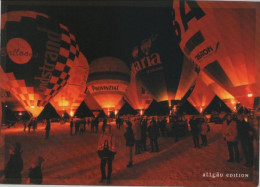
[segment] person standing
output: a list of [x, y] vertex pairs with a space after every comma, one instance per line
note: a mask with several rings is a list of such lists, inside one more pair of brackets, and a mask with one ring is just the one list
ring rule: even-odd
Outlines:
[[28, 127], [28, 133], [30, 133], [30, 130], [33, 123], [33, 119], [32, 118], [29, 122]]
[[198, 122], [199, 124], [198, 120], [200, 119], [195, 119], [195, 116], [192, 116], [190, 120], [190, 124], [192, 136], [193, 137], [194, 147], [196, 148], [200, 148], [199, 143], [199, 131]]
[[249, 167], [253, 167], [254, 155], [254, 150], [253, 143], [255, 132], [254, 128], [247, 122], [245, 121], [243, 113], [238, 113], [237, 120], [238, 134], [238, 138], [240, 141], [242, 148], [246, 161], [245, 166]]
[[93, 118], [91, 121], [91, 133], [94, 132], [95, 122], [95, 120]]
[[237, 137], [238, 135], [237, 129], [237, 125], [235, 121], [232, 119], [230, 114], [227, 114], [225, 118], [227, 118], [226, 119], [223, 124], [222, 128], [222, 132], [224, 139], [227, 143], [227, 145], [229, 153], [229, 157], [228, 162], [234, 162], [234, 152], [235, 154], [235, 158], [236, 162], [240, 163], [239, 157], [239, 153]]
[[37, 163], [32, 165], [29, 169], [29, 172], [27, 184], [42, 184], [42, 181], [43, 179], [41, 167], [42, 163], [45, 160], [41, 157], [38, 157]]
[[105, 130], [105, 126], [107, 125], [107, 120], [104, 116], [102, 128], [102, 132], [106, 131]]
[[155, 151], [158, 152], [159, 152], [158, 142], [159, 132], [159, 128], [154, 118], [155, 117], [153, 117], [148, 128], [148, 131], [150, 140], [151, 148], [151, 152], [154, 152], [154, 144], [155, 146]]
[[134, 121], [134, 130], [135, 146], [135, 154], [141, 154], [141, 137], [142, 139], [141, 130], [141, 126], [140, 122], [141, 120], [137, 118]]
[[142, 151], [147, 151], [146, 145], [147, 139], [147, 120], [145, 119], [144, 118], [141, 122], [141, 146], [142, 144], [141, 148], [142, 146]]
[[99, 119], [97, 118], [95, 118], [95, 125], [96, 133], [98, 133]]
[[73, 126], [74, 122], [72, 117], [70, 120], [70, 135], [73, 136]]
[[33, 131], [34, 133], [37, 127], [37, 118], [33, 118], [33, 123], [32, 121], [33, 127]]
[[134, 135], [132, 128], [132, 124], [129, 120], [127, 123], [127, 126], [126, 131], [124, 135], [126, 141], [126, 145], [129, 153], [129, 161], [127, 167], [132, 167], [133, 165], [133, 147], [135, 142]]
[[27, 123], [25, 119], [23, 122], [24, 128], [24, 133], [26, 131]]
[[202, 146], [207, 146], [207, 134], [209, 131], [209, 126], [206, 119], [204, 118], [200, 119], [202, 120], [201, 127], [201, 134]]
[[45, 135], [45, 139], [48, 139], [49, 137], [50, 129], [51, 129], [50, 125], [51, 123], [49, 117], [46, 121], [46, 125], [45, 130], [46, 131]]
[[[101, 174], [101, 178], [100, 182], [102, 182], [105, 180], [107, 180], [107, 184], [110, 184], [110, 182], [112, 171], [112, 162], [116, 153], [115, 142], [115, 138], [111, 132], [111, 127], [110, 125], [106, 125], [105, 128], [105, 130], [101, 135], [98, 142], [98, 150], [99, 156], [101, 160], [100, 164]], [[107, 176], [106, 173], [106, 169], [105, 171], [106, 165], [108, 165], [108, 167]]]
[[4, 179], [3, 183], [8, 184], [21, 184], [22, 180], [21, 172], [23, 169], [23, 160], [21, 154], [22, 154], [21, 145], [21, 144], [17, 142], [15, 145], [15, 147], [12, 151], [12, 149], [9, 150], [10, 158], [4, 170], [5, 179]]

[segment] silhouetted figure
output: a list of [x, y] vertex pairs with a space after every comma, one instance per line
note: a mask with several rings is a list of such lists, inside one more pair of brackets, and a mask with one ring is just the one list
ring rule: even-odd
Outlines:
[[139, 119], [135, 119], [134, 122], [134, 130], [135, 146], [135, 154], [141, 154], [142, 142], [141, 126], [141, 120]]
[[32, 124], [33, 128], [34, 133], [37, 127], [37, 118], [35, 118], [34, 117], [33, 122]]
[[120, 120], [119, 115], [116, 119], [116, 125], [119, 130], [120, 128]]
[[92, 118], [91, 125], [91, 133], [94, 132], [95, 122], [94, 118], [93, 120]]
[[4, 170], [5, 179], [4, 179], [3, 183], [8, 184], [21, 184], [21, 178], [22, 180], [21, 173], [22, 169], [23, 171], [23, 160], [21, 155], [22, 153], [21, 148], [21, 144], [16, 142], [14, 150], [9, 149], [10, 157], [10, 158]]
[[200, 131], [199, 126], [199, 119], [195, 119], [195, 118], [193, 115], [191, 119], [190, 118], [190, 123], [191, 131], [193, 139], [194, 145], [195, 148], [199, 148], [200, 147], [199, 144], [199, 135]]
[[[102, 176], [100, 182], [102, 182], [107, 179], [107, 184], [110, 184], [111, 175], [112, 171], [112, 162], [116, 153], [115, 146], [115, 138], [111, 133], [111, 127], [110, 125], [106, 125], [105, 128], [105, 130], [101, 135], [99, 139], [98, 146], [98, 152], [99, 156], [101, 159], [100, 167]], [[105, 169], [107, 164], [108, 166], [107, 176]]]
[[46, 124], [45, 131], [46, 131], [45, 135], [45, 139], [48, 139], [49, 138], [50, 128], [51, 130], [50, 123], [51, 125], [50, 119], [48, 119], [46, 120]]
[[42, 163], [45, 160], [41, 157], [38, 157], [37, 163], [32, 165], [29, 170], [29, 176], [28, 174], [29, 180], [27, 183], [30, 184], [42, 184], [42, 181], [43, 179], [41, 167]]
[[151, 152], [154, 152], [154, 144], [155, 146], [155, 151], [158, 152], [159, 152], [158, 142], [159, 132], [159, 128], [154, 118], [152, 118], [150, 125], [148, 127], [148, 131], [150, 140], [151, 148]]
[[76, 120], [75, 125], [75, 134], [76, 136], [79, 132], [80, 121], [78, 120]]
[[70, 135], [73, 136], [73, 127], [74, 123], [73, 118], [71, 118], [70, 123]]
[[96, 133], [98, 133], [99, 119], [97, 118], [95, 118], [95, 125]]
[[105, 118], [103, 119], [102, 132], [106, 131], [105, 130], [105, 126], [107, 125], [107, 119]]
[[26, 131], [27, 123], [25, 119], [23, 122], [24, 128], [24, 133]]
[[85, 119], [83, 119], [83, 132], [86, 132], [86, 125], [87, 123]]
[[207, 146], [207, 134], [209, 131], [209, 126], [205, 118], [204, 119], [200, 119], [202, 120], [201, 125], [201, 132], [202, 146]]
[[33, 119], [31, 119], [28, 125], [28, 133], [30, 133], [30, 130], [33, 124]]
[[127, 121], [127, 126], [126, 131], [124, 135], [126, 141], [126, 145], [129, 153], [129, 161], [127, 167], [132, 167], [133, 165], [133, 147], [135, 143], [134, 135], [132, 127], [132, 123], [129, 121]]
[[253, 167], [254, 155], [253, 138], [254, 140], [255, 131], [249, 123], [245, 121], [244, 116], [242, 113], [240, 114], [238, 114], [237, 124], [238, 130], [238, 138], [240, 141], [242, 148], [246, 161], [245, 165], [248, 167]]
[[83, 135], [84, 131], [84, 125], [85, 127], [84, 122], [85, 121], [80, 121], [79, 124], [80, 129], [79, 134]]
[[147, 151], [147, 148], [146, 146], [147, 142], [146, 144], [147, 140], [147, 121], [145, 118], [143, 121], [142, 119], [141, 126], [141, 143], [142, 151]]
[[225, 141], [227, 141], [227, 145], [229, 153], [229, 158], [228, 162], [234, 162], [234, 154], [235, 152], [235, 156], [236, 162], [240, 163], [239, 154], [238, 144], [237, 137], [238, 134], [237, 129], [237, 122], [232, 119], [230, 114], [227, 114], [226, 119], [223, 124], [222, 129], [222, 133]]

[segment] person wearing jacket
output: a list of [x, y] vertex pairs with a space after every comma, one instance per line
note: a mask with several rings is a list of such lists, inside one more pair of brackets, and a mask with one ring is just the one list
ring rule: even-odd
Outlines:
[[[106, 125], [104, 131], [101, 135], [98, 142], [98, 151], [102, 151], [100, 167], [101, 171], [102, 178], [101, 178], [100, 182], [102, 182], [105, 180], [107, 180], [107, 184], [110, 184], [110, 180], [112, 171], [112, 162], [114, 158], [115, 152], [116, 154], [115, 142], [115, 138], [112, 134], [111, 131], [111, 127], [110, 125]], [[108, 169], [107, 176], [106, 175], [106, 170], [105, 172], [106, 165], [108, 165]]]
[[33, 164], [29, 169], [29, 171], [28, 182], [26, 183], [31, 184], [42, 184], [42, 177], [43, 179], [41, 167], [42, 163], [44, 160], [43, 158], [39, 156], [36, 164]]
[[237, 137], [238, 136], [237, 125], [236, 121], [235, 121], [232, 119], [230, 114], [227, 114], [226, 119], [223, 124], [222, 129], [222, 133], [225, 141], [227, 141], [227, 145], [229, 153], [229, 158], [228, 162], [234, 162], [234, 152], [235, 154], [235, 158], [236, 162], [240, 163], [239, 158], [239, 153]]
[[156, 152], [159, 152], [158, 142], [159, 132], [159, 128], [154, 118], [153, 117], [148, 128], [148, 132], [150, 140], [151, 148], [151, 152], [154, 152], [154, 144], [155, 146]]
[[141, 154], [142, 137], [141, 130], [141, 120], [139, 119], [135, 119], [134, 124], [134, 130], [135, 146], [135, 154]]
[[130, 121], [127, 121], [128, 128], [127, 126], [126, 131], [124, 135], [126, 141], [126, 145], [129, 153], [129, 158], [130, 156], [129, 162], [127, 166], [128, 167], [132, 167], [133, 165], [133, 147], [135, 142], [134, 135], [132, 128], [132, 125]]
[[10, 158], [4, 170], [5, 179], [4, 179], [3, 183], [8, 184], [21, 184], [22, 180], [21, 172], [23, 169], [23, 160], [21, 154], [22, 154], [21, 145], [21, 144], [17, 142], [15, 145], [15, 147], [12, 151], [12, 149], [9, 150], [10, 156]]
[[207, 122], [207, 119], [203, 118], [205, 119], [200, 119], [202, 120], [201, 127], [201, 132], [200, 135], [201, 133], [202, 146], [207, 146], [207, 134], [209, 130], [209, 126]]
[[239, 113], [237, 117], [237, 118], [238, 138], [241, 144], [244, 155], [246, 159], [246, 161], [245, 166], [249, 167], [253, 167], [254, 156], [254, 152], [253, 141], [256, 133], [254, 128], [246, 121], [245, 122], [245, 117], [243, 113]]
[[190, 123], [192, 138], [193, 136], [194, 147], [196, 148], [200, 148], [199, 141], [199, 135], [200, 133], [198, 117], [196, 120], [195, 117], [196, 116], [192, 116], [189, 122]]

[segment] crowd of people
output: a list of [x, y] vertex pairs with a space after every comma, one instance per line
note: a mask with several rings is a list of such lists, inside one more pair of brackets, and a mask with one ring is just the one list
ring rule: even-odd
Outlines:
[[[191, 116], [188, 120], [182, 115], [174, 115], [170, 116], [164, 116], [160, 117], [156, 116], [148, 117], [140, 116], [136, 116], [124, 118], [116, 117], [115, 121], [117, 129], [122, 132], [125, 139], [129, 160], [126, 164], [127, 168], [134, 167], [134, 162], [133, 155], [139, 156], [138, 155], [148, 151], [151, 153], [160, 152], [158, 138], [170, 137], [174, 138], [175, 142], [179, 141], [181, 137], [191, 134], [195, 150], [208, 146], [208, 140], [207, 135], [211, 131], [207, 118], [203, 115]], [[223, 138], [227, 143], [227, 148], [229, 155], [228, 162], [235, 162], [240, 163], [241, 159], [241, 155], [239, 151], [239, 144], [241, 145], [245, 161], [245, 166], [249, 167], [253, 167], [254, 163], [254, 149], [253, 140], [257, 137], [257, 133], [249, 119], [246, 117], [242, 111], [237, 113], [227, 114], [223, 119], [222, 132]], [[106, 181], [108, 185], [110, 182], [112, 171], [112, 165], [116, 152], [116, 139], [111, 130], [111, 121], [105, 117], [101, 118], [95, 117], [97, 118], [75, 119], [71, 118], [69, 122], [70, 126], [70, 136], [79, 135], [77, 134], [83, 135], [86, 131], [86, 125], [90, 126], [90, 133], [99, 133], [99, 124], [102, 123], [101, 134], [98, 143], [98, 154], [100, 161], [101, 178], [100, 182]], [[17, 143], [14, 149], [10, 151], [10, 159], [4, 171], [5, 179], [4, 183], [11, 183], [16, 184], [21, 182], [21, 173], [23, 167], [21, 144]], [[40, 184], [42, 181], [41, 165], [44, 160], [42, 157], [39, 157], [35, 164], [29, 169], [28, 183]], [[45, 138], [48, 139], [51, 127], [50, 119], [46, 119], [43, 124], [46, 124], [45, 131]], [[34, 132], [37, 127], [37, 119], [33, 118], [29, 123], [28, 128], [28, 132], [30, 132], [30, 126], [33, 126]], [[121, 128], [124, 123], [127, 128]], [[26, 124], [24, 127], [24, 132], [26, 129]], [[188, 126], [190, 126], [190, 131], [188, 130]], [[108, 167], [106, 175], [106, 166]], [[147, 143], [149, 139], [149, 144]]]

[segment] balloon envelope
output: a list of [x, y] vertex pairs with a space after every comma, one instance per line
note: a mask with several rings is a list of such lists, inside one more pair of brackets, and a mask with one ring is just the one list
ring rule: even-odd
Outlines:
[[107, 115], [110, 111], [114, 111], [116, 106], [120, 101], [124, 95], [130, 80], [130, 74], [129, 69], [125, 63], [119, 59], [112, 57], [104, 57], [93, 61], [90, 65], [90, 70], [89, 77], [87, 83], [87, 88], [88, 90], [102, 108]]
[[141, 81], [144, 87], [158, 102], [160, 101], [181, 100], [189, 90], [195, 83], [197, 75], [195, 71], [195, 67], [191, 61], [186, 58], [178, 47], [174, 46], [174, 42], [169, 36], [162, 34], [155, 34], [142, 41], [139, 45], [135, 46], [132, 52], [132, 56], [133, 60], [132, 62], [134, 69], [136, 72], [137, 79]]
[[153, 97], [146, 91], [142, 85], [141, 81], [136, 79], [136, 71], [134, 71], [134, 67], [132, 66], [131, 76], [131, 80], [129, 85], [126, 91], [126, 95], [125, 98], [130, 105], [136, 110], [143, 110], [147, 109], [152, 102], [153, 101]]
[[65, 85], [69, 77], [70, 68], [67, 64], [74, 60], [79, 54], [79, 48], [76, 43], [75, 36], [70, 33], [69, 29], [65, 26], [50, 18], [46, 15], [40, 13], [29, 11], [13, 11], [1, 15], [1, 61], [0, 72], [1, 80], [9, 84], [4, 84], [7, 88], [27, 110], [33, 114], [33, 116], [38, 116], [50, 99], [58, 93], [61, 88]]
[[78, 59], [77, 57], [74, 62], [68, 65], [71, 69], [69, 73], [70, 76], [67, 82], [67, 83], [57, 95], [50, 101], [58, 113], [60, 115], [61, 115], [66, 111], [69, 115], [73, 116], [78, 108], [85, 97], [86, 83], [88, 77], [89, 69], [88, 62], [84, 55], [83, 55], [80, 51]]
[[260, 66], [259, 62], [260, 58], [259, 52], [260, 48], [260, 22], [259, 17], [260, 7], [258, 3], [210, 1], [193, 1], [173, 0], [173, 24], [180, 43], [179, 44], [184, 53], [196, 63], [200, 65], [210, 77], [221, 85], [239, 101], [247, 107], [252, 108], [253, 104], [255, 98], [260, 96], [260, 76], [259, 74]]

